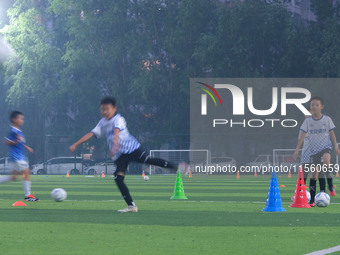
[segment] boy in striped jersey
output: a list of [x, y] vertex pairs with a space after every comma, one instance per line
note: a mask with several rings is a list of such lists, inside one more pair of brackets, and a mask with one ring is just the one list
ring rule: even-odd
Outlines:
[[150, 164], [172, 169], [176, 172], [176, 166], [170, 162], [157, 158], [150, 158], [145, 150], [142, 149], [140, 144], [129, 132], [124, 117], [117, 113], [116, 100], [112, 97], [106, 97], [101, 100], [100, 107], [101, 113], [103, 117], [92, 131], [88, 133], [70, 147], [70, 151], [73, 153], [78, 145], [85, 142], [94, 136], [98, 138], [106, 137], [107, 142], [114, 161], [117, 167], [114, 175], [116, 184], [128, 206], [127, 208], [117, 211], [122, 213], [129, 212], [137, 212], [138, 208], [133, 201], [129, 191], [124, 181], [125, 174], [127, 170], [129, 162], [132, 161], [138, 162], [146, 164]]
[[325, 192], [325, 187], [326, 185], [323, 170], [324, 172], [324, 165], [328, 166], [327, 176], [327, 180], [329, 188], [329, 195], [334, 196], [337, 194], [333, 188], [332, 175], [332, 168], [330, 164], [332, 145], [333, 144], [336, 154], [340, 154], [340, 151], [337, 145], [335, 133], [334, 132], [335, 126], [332, 120], [329, 116], [322, 114], [322, 111], [324, 107], [322, 97], [313, 97], [310, 104], [312, 115], [304, 121], [300, 129], [302, 133], [299, 139], [294, 155], [294, 159], [296, 160], [300, 147], [304, 141], [306, 135], [308, 135], [311, 164], [310, 165], [311, 174], [310, 183], [310, 187], [311, 199], [310, 203], [313, 207], [316, 190], [316, 182], [318, 178], [319, 172], [322, 172], [319, 179], [320, 185], [320, 191]]

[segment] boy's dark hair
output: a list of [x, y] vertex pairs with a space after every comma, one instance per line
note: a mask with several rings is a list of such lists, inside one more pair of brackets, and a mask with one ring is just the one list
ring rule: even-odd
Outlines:
[[323, 103], [323, 99], [319, 96], [315, 96], [311, 98], [311, 102], [312, 100], [316, 100], [320, 101], [321, 105], [325, 105]]
[[100, 105], [102, 105], [111, 104], [114, 108], [116, 105], [116, 101], [114, 97], [105, 97], [101, 100]]
[[13, 119], [16, 119], [19, 115], [23, 115], [23, 113], [19, 111], [12, 111], [10, 114], [10, 120], [13, 124]]

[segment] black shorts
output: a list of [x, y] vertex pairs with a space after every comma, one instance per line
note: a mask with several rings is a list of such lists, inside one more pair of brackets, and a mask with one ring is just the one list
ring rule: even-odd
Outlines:
[[322, 160], [321, 160], [322, 158], [325, 153], [331, 154], [331, 150], [332, 151], [330, 148], [326, 148], [328, 149], [325, 149], [318, 153], [312, 156], [311, 157], [311, 164], [316, 165], [320, 165], [322, 164]]
[[116, 175], [116, 173], [121, 172], [125, 173], [126, 172], [130, 161], [138, 162], [141, 163], [145, 163], [147, 160], [149, 156], [146, 151], [140, 147], [137, 149], [129, 154], [122, 154], [115, 162], [116, 166], [116, 170], [114, 174]]

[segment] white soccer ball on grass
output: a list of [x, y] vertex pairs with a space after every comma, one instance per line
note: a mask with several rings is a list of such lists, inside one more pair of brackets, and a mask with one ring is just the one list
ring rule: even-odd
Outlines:
[[318, 193], [315, 197], [315, 204], [319, 207], [326, 207], [328, 206], [330, 202], [330, 198], [328, 194], [324, 192], [322, 192]]
[[57, 202], [60, 202], [66, 199], [67, 198], [67, 194], [65, 190], [61, 188], [56, 188], [54, 189], [53, 189], [51, 193], [51, 197]]

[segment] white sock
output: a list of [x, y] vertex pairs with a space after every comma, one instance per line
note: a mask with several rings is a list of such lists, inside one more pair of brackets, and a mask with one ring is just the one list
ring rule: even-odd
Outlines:
[[31, 181], [23, 181], [23, 185], [25, 194], [25, 197], [29, 196], [31, 193]]
[[0, 184], [10, 181], [11, 181], [12, 177], [11, 176], [8, 176], [0, 178]]

